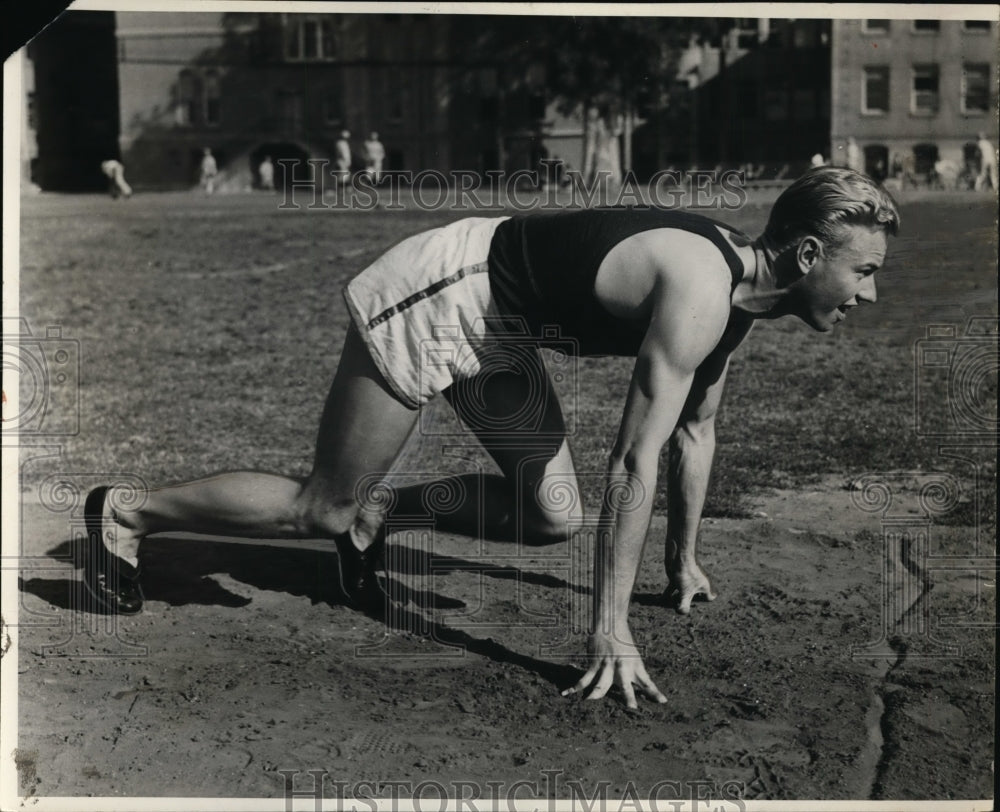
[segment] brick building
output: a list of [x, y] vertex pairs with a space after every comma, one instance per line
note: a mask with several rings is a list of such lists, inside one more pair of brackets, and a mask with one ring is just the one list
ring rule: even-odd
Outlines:
[[477, 151], [466, 142], [478, 140], [482, 127], [455, 127], [462, 114], [451, 93], [454, 66], [449, 63], [450, 18], [443, 15], [373, 15], [119, 12], [117, 16], [118, 61], [121, 90], [121, 151], [136, 183], [159, 186], [190, 185], [196, 176], [202, 147], [212, 147], [225, 177], [236, 184], [249, 185], [264, 154], [277, 161], [283, 158], [329, 158], [341, 130], [349, 129], [355, 154], [370, 131], [378, 131], [388, 153], [386, 169], [450, 169], [458, 156]]
[[963, 165], [967, 158], [974, 160], [977, 131], [992, 133], [991, 140], [997, 141], [998, 23], [985, 20], [909, 20], [865, 19], [833, 21], [833, 47], [831, 139], [835, 162], [845, 164], [847, 138], [854, 137], [864, 152], [866, 169], [879, 175], [894, 157], [911, 156], [916, 173], [927, 172], [939, 158]]
[[[387, 151], [387, 169], [489, 171], [535, 168], [540, 156], [560, 157], [576, 169], [583, 168], [583, 116], [559, 114], [546, 89], [544, 71], [513, 77], [510, 68], [469, 47], [485, 18], [462, 15], [211, 12], [68, 12], [62, 16], [29, 45], [25, 67], [25, 149], [33, 180], [44, 189], [100, 189], [105, 183], [97, 167], [105, 157], [121, 157], [136, 188], [185, 188], [195, 184], [202, 149], [210, 146], [219, 161], [223, 184], [238, 190], [253, 185], [261, 158], [328, 158], [341, 129], [349, 129], [355, 154], [370, 131], [377, 130]], [[654, 103], [629, 120], [621, 150], [641, 178], [667, 166], [753, 164], [794, 174], [818, 151], [841, 163], [847, 136], [854, 136], [864, 149], [870, 171], [889, 165], [890, 152], [912, 154], [919, 169], [941, 156], [961, 162], [979, 130], [997, 133], [997, 23], [984, 21], [888, 20], [734, 19], [712, 22], [710, 36], [694, 36], [680, 57], [678, 76], [665, 105]]]

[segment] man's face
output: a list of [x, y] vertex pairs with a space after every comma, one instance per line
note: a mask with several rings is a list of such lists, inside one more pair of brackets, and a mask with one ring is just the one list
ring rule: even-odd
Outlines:
[[874, 273], [882, 266], [887, 248], [887, 238], [884, 229], [857, 225], [846, 225], [841, 230], [842, 243], [837, 247], [810, 246], [808, 238], [800, 245], [799, 256], [800, 269], [806, 271], [805, 276], [790, 287], [789, 291], [795, 302], [793, 312], [815, 329], [826, 332], [845, 318], [849, 310], [862, 302], [874, 303], [877, 299]]

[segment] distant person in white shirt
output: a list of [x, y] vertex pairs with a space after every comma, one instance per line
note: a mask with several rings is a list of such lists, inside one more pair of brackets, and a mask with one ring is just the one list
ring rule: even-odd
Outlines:
[[847, 143], [847, 148], [846, 159], [848, 168], [858, 172], [864, 172], [864, 163], [863, 154], [860, 146], [854, 137], [849, 137]]
[[348, 130], [342, 130], [335, 146], [335, 157], [336, 167], [335, 176], [338, 183], [344, 184], [349, 180], [351, 164], [350, 133]]
[[366, 168], [366, 172], [375, 184], [379, 182], [385, 157], [385, 149], [379, 138], [378, 132], [373, 131], [364, 143], [364, 153]]
[[979, 132], [977, 145], [980, 155], [980, 170], [975, 182], [975, 189], [980, 190], [984, 188], [988, 179], [991, 188], [995, 193], [998, 189], [998, 174], [997, 153], [985, 133]]
[[117, 160], [111, 159], [102, 162], [101, 167], [102, 173], [109, 178], [109, 192], [112, 198], [116, 199], [122, 194], [125, 198], [132, 196], [132, 189], [126, 181], [124, 175], [124, 167], [122, 163]]
[[269, 155], [263, 160], [259, 167], [260, 185], [263, 190], [274, 190], [274, 166]]
[[217, 164], [210, 148], [206, 147], [203, 152], [203, 156], [200, 167], [200, 181], [202, 186], [207, 194], [213, 194], [215, 186], [215, 182], [218, 172]]

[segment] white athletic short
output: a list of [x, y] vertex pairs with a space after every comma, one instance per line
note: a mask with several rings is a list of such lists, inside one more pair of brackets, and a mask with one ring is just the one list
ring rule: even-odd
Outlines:
[[498, 315], [491, 296], [487, 262], [493, 232], [507, 217], [493, 218], [468, 218], [408, 238], [386, 252], [345, 286], [344, 294], [351, 316], [380, 372], [402, 402], [413, 409], [419, 407], [459, 379], [473, 376], [481, 370], [476, 350], [482, 347], [491, 323]]

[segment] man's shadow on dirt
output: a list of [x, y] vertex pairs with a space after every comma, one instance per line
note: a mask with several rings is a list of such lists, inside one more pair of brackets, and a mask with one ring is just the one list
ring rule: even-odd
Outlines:
[[[168, 535], [145, 538], [138, 549], [145, 600], [164, 602], [171, 606], [206, 605], [239, 608], [252, 603], [252, 599], [231, 591], [213, 577], [222, 574], [260, 590], [280, 592], [334, 605], [345, 605], [346, 599], [341, 588], [335, 548], [328, 551], [269, 545], [172, 538]], [[381, 619], [390, 631], [422, 629], [430, 639], [446, 646], [462, 648], [494, 661], [512, 663], [537, 674], [562, 688], [575, 682], [581, 672], [575, 667], [543, 660], [511, 650], [491, 638], [482, 639], [433, 619], [434, 611], [466, 607], [463, 601], [407, 585], [391, 573], [399, 569], [393, 566], [385, 583], [386, 590], [397, 601]], [[421, 574], [463, 571], [560, 589], [589, 592], [552, 574], [524, 571], [512, 566], [481, 563], [409, 549], [406, 556], [407, 564]], [[21, 581], [20, 589], [59, 609], [87, 611], [91, 604], [83, 593], [80, 579], [35, 578]], [[82, 551], [78, 541], [66, 540], [47, 552], [50, 557], [82, 567]]]

